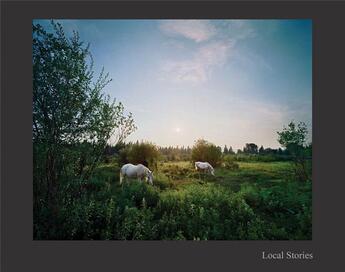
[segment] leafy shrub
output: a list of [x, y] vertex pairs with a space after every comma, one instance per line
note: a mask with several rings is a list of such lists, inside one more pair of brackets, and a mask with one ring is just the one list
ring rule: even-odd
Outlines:
[[279, 185], [268, 188], [256, 189], [251, 186], [246, 186], [242, 187], [240, 193], [248, 204], [252, 207], [257, 214], [262, 216], [265, 220], [265, 237], [276, 240], [285, 239], [311, 239], [311, 227], [312, 223], [311, 212], [311, 183], [308, 183], [302, 186], [295, 182], [285, 182]]
[[238, 170], [239, 168], [239, 164], [234, 161], [233, 156], [227, 155], [223, 157], [223, 161], [222, 165], [225, 169], [232, 170]]
[[59, 213], [61, 231], [58, 227], [59, 234], [56, 234], [56, 239], [110, 239], [111, 236], [107, 227], [111, 225], [111, 220], [115, 207], [114, 201], [111, 197], [108, 201], [102, 202], [98, 201], [92, 196], [88, 197], [85, 195], [78, 199], [66, 198]]
[[157, 226], [155, 224], [153, 220], [153, 214], [151, 210], [146, 208], [140, 209], [133, 207], [130, 208], [126, 207], [122, 216], [123, 219], [120, 225], [118, 236], [119, 239], [134, 240], [150, 240], [155, 239], [157, 230]]
[[205, 140], [199, 139], [201, 140], [196, 141], [196, 142], [192, 149], [192, 162], [201, 161], [208, 162], [214, 167], [219, 166], [221, 163], [221, 159], [222, 153], [221, 149], [217, 147], [213, 144], [208, 142]]
[[262, 224], [242, 198], [220, 187], [212, 185], [199, 186], [195, 185], [190, 185], [181, 192], [179, 191], [162, 196], [158, 208], [161, 215], [160, 226], [164, 233], [160, 234], [166, 239], [173, 239], [177, 236], [192, 240], [217, 239], [225, 239], [229, 240], [236, 239], [259, 239], [262, 235]]
[[266, 162], [285, 161], [290, 161], [292, 160], [291, 156], [287, 155], [273, 154], [263, 154], [265, 155], [259, 154], [238, 154], [234, 155], [231, 155], [234, 161], [247, 162]]
[[168, 178], [175, 179], [179, 179], [184, 178], [189, 175], [190, 172], [192, 172], [192, 168], [189, 168], [181, 167], [177, 165], [168, 165], [161, 170]]
[[130, 163], [137, 164], [141, 164], [145, 165], [145, 166], [153, 169], [157, 169], [157, 162], [159, 157], [159, 153], [157, 148], [154, 144], [147, 142], [140, 142], [142, 143], [137, 142], [139, 143], [132, 144], [121, 150], [119, 158], [120, 160], [120, 164]]
[[130, 182], [132, 183], [125, 183], [123, 186], [119, 196], [119, 205], [123, 210], [127, 206], [142, 207], [144, 202], [146, 207], [155, 207], [159, 200], [159, 194], [158, 190], [154, 187], [146, 184], [146, 183], [135, 181]]
[[170, 180], [169, 179], [166, 175], [162, 174], [159, 174], [154, 176], [154, 186], [160, 188], [158, 189], [163, 190], [175, 188], [175, 187], [174, 183]]

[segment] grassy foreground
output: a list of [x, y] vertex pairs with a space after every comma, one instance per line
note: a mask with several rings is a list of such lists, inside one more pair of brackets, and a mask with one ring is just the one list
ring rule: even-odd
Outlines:
[[94, 176], [87, 183], [65, 181], [59, 192], [59, 210], [55, 222], [50, 221], [51, 211], [42, 207], [40, 214], [35, 216], [34, 229], [35, 239], [102, 239], [179, 240], [306, 240], [311, 239], [311, 203], [312, 197], [311, 182], [302, 183], [294, 180], [291, 162], [239, 162], [239, 169], [216, 168], [214, 177], [196, 173], [190, 162], [158, 163], [158, 170], [154, 172], [154, 187], [134, 180], [123, 185], [119, 186], [119, 167], [116, 163], [102, 164], [95, 172]]

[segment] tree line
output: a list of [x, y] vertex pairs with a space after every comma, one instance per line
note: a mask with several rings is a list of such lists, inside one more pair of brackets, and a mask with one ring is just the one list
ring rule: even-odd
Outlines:
[[301, 180], [311, 180], [311, 166], [312, 144], [307, 142], [307, 136], [308, 132], [306, 124], [302, 122], [296, 123], [291, 121], [286, 128], [285, 126], [282, 131], [277, 132], [277, 140], [283, 148], [276, 149], [260, 147], [253, 143], [246, 143], [242, 150], [237, 150], [237, 153], [233, 152], [231, 146], [222, 148], [204, 139], [198, 139], [195, 143], [192, 148], [188, 146], [186, 147], [159, 147], [152, 143], [146, 142], [124, 143], [122, 142], [115, 146], [107, 146], [104, 156], [108, 163], [111, 157], [119, 164], [132, 163], [140, 163], [152, 168], [157, 169], [157, 161], [191, 161], [192, 163], [196, 161], [206, 161], [215, 167], [224, 166], [230, 169], [235, 169], [239, 167], [233, 161], [258, 161], [267, 162], [287, 160], [293, 162], [296, 177]]
[[[255, 143], [246, 143], [242, 149], [239, 149], [235, 152], [230, 145], [228, 148], [226, 144], [223, 149], [220, 146], [214, 145], [217, 152], [222, 155], [232, 155], [235, 157], [239, 158], [244, 155], [255, 156], [255, 155], [268, 156], [268, 155], [275, 156], [278, 158], [292, 159], [292, 153], [290, 149], [286, 148], [278, 148], [274, 149], [269, 147], [265, 148], [261, 145], [259, 149]], [[171, 146], [165, 147], [157, 146], [152, 143], [147, 143], [150, 145], [154, 145], [157, 150], [157, 158], [163, 161], [183, 161], [190, 160], [192, 156], [193, 147], [187, 146]], [[108, 162], [111, 157], [121, 156], [125, 149], [129, 150], [132, 146], [136, 147], [142, 145], [143, 147], [146, 143], [145, 141], [128, 142], [128, 143], [121, 142], [115, 145], [107, 145], [105, 149], [104, 156], [105, 161]], [[311, 150], [311, 144], [309, 144], [304, 147], [305, 150]], [[206, 144], [206, 140], [201, 139], [196, 141], [196, 145], [200, 141]]]

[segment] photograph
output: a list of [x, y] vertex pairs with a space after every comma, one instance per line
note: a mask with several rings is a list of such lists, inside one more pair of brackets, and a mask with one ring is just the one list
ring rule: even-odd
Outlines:
[[313, 21], [309, 19], [33, 19], [32, 24], [32, 81], [33, 221], [33, 240], [190, 240], [194, 241], [215, 240], [312, 240], [312, 103], [313, 99], [312, 82], [312, 41]]

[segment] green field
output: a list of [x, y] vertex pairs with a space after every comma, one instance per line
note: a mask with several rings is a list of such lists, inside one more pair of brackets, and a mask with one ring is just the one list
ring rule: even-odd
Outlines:
[[282, 240], [311, 239], [311, 182], [298, 182], [294, 180], [291, 162], [239, 162], [239, 169], [231, 170], [220, 168], [215, 168], [215, 177], [205, 174], [200, 175], [193, 168], [191, 162], [180, 162], [158, 163], [158, 168], [154, 173], [154, 186], [132, 180], [122, 185], [119, 184], [119, 166], [115, 163], [102, 164], [96, 170], [93, 176], [86, 182], [82, 183], [66, 181], [60, 191], [59, 218], [54, 224], [47, 222], [51, 215], [42, 208], [35, 226], [35, 236], [39, 239], [98, 239], [185, 240]]

